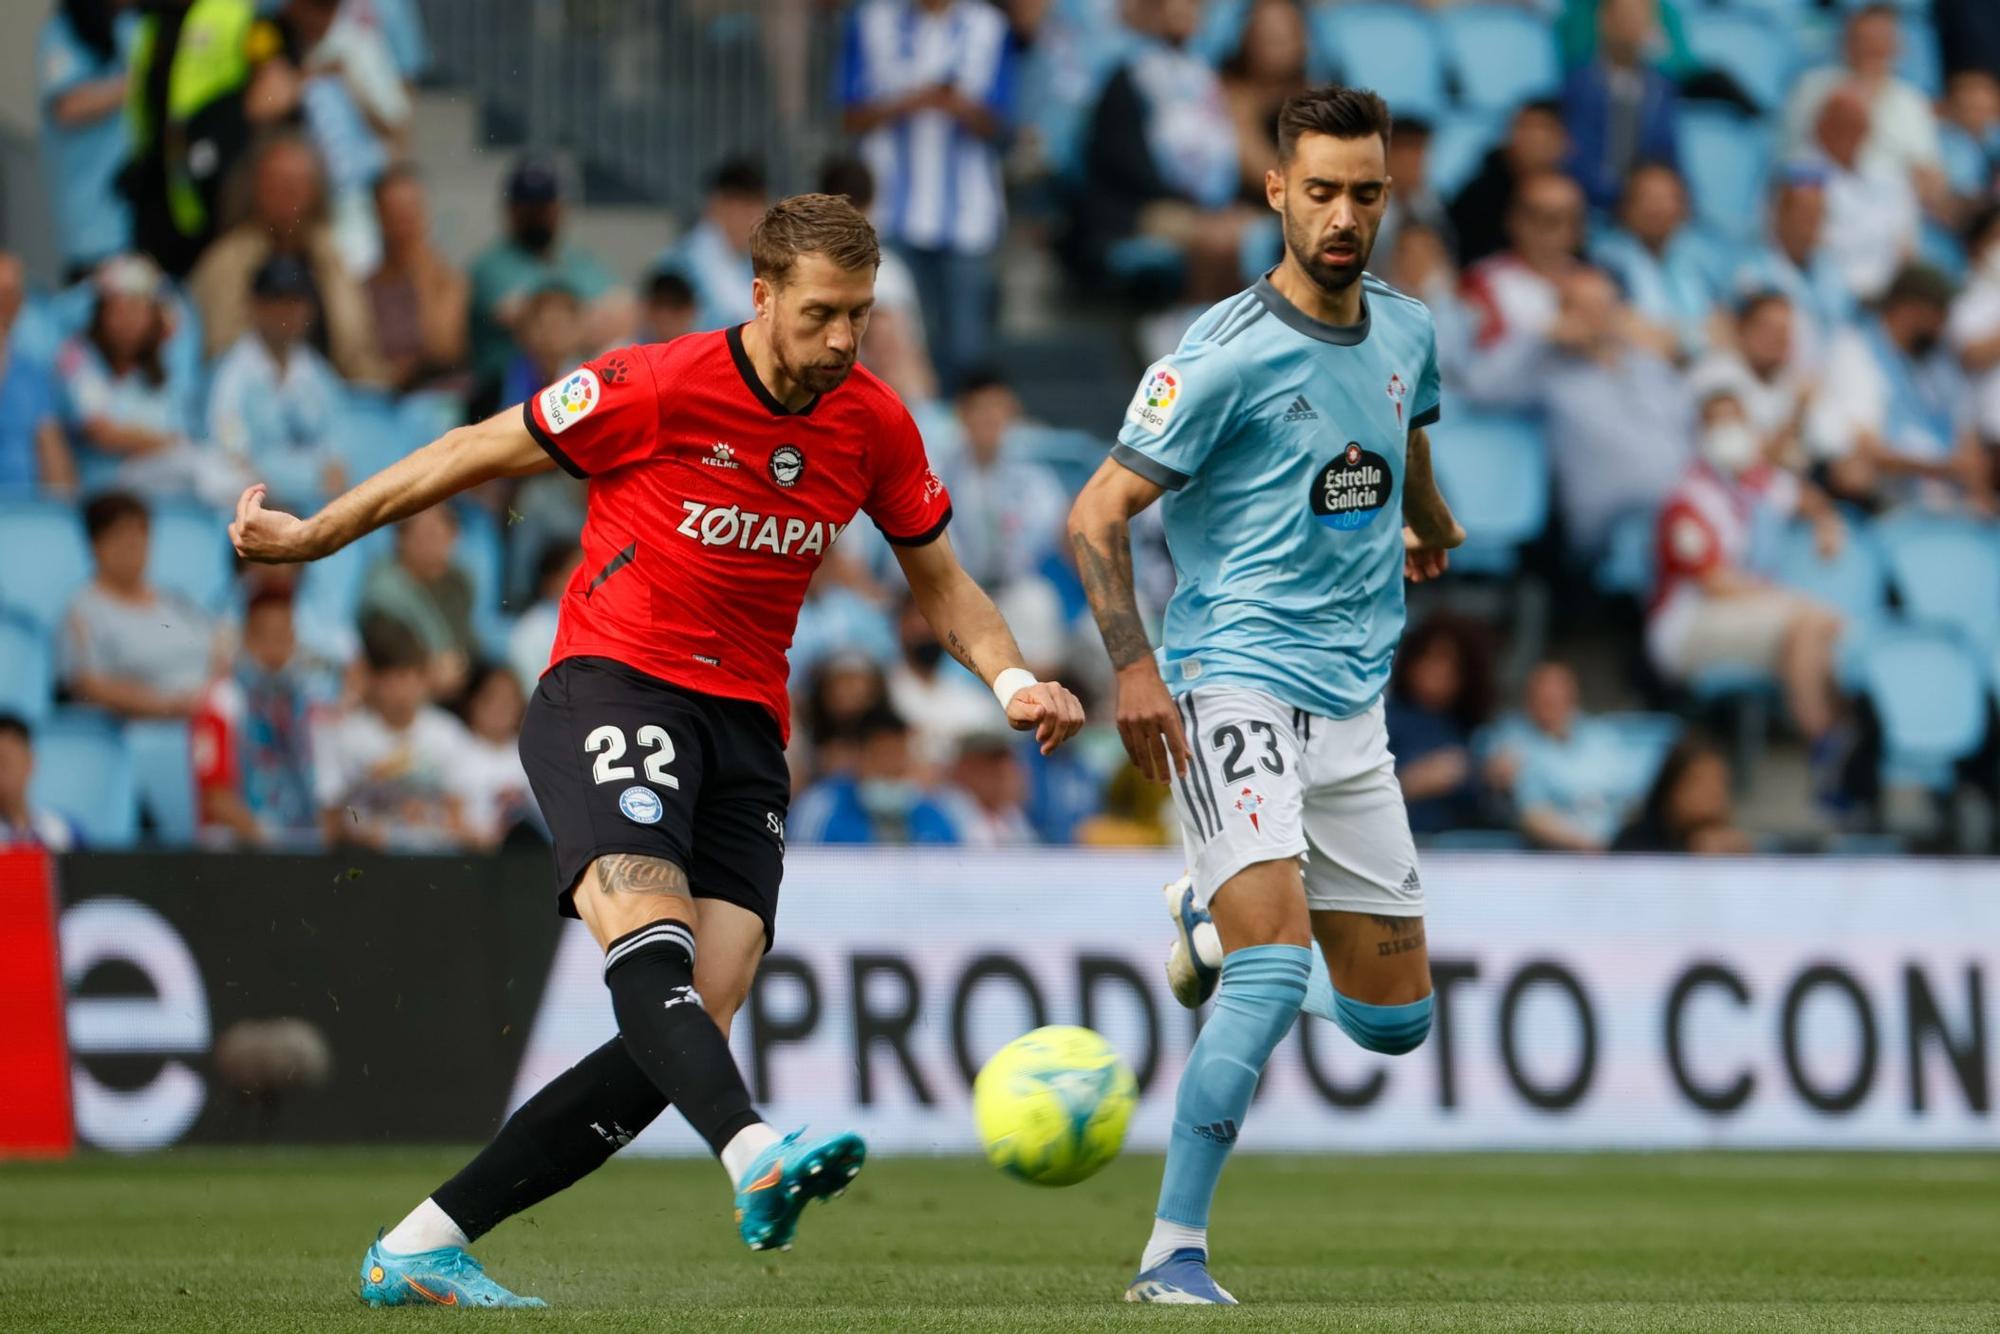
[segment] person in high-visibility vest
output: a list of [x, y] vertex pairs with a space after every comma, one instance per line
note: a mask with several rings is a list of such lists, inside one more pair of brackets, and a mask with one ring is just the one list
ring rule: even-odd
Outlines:
[[145, 0], [133, 56], [127, 112], [133, 153], [122, 182], [134, 209], [134, 247], [153, 256], [167, 273], [185, 275], [215, 230], [217, 202], [231, 168], [239, 160], [255, 124], [287, 116], [296, 105], [295, 72], [274, 57], [282, 52], [281, 38], [269, 21], [258, 16], [255, 0]]

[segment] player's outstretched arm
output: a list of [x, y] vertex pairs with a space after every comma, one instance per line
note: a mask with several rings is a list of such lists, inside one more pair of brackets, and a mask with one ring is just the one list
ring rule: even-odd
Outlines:
[[398, 521], [488, 480], [549, 470], [556, 464], [528, 432], [521, 407], [516, 405], [484, 421], [453, 430], [394, 463], [327, 504], [319, 513], [306, 519], [264, 507], [266, 488], [260, 482], [242, 494], [228, 535], [241, 557], [259, 563], [294, 563], [322, 558], [376, 529]]
[[1130, 543], [1130, 519], [1164, 494], [1163, 489], [1115, 460], [1107, 460], [1080, 494], [1072, 509], [1068, 527], [1080, 577], [1117, 676], [1117, 725], [1132, 763], [1150, 779], [1167, 784], [1175, 772], [1186, 775], [1190, 752], [1177, 709], [1161, 677], [1137, 607]]
[[1448, 567], [1448, 552], [1464, 543], [1466, 535], [1435, 482], [1427, 432], [1421, 427], [1409, 433], [1406, 455], [1406, 476], [1403, 507], [1406, 575], [1413, 583], [1441, 576]]
[[949, 652], [990, 686], [1001, 699], [1010, 725], [1016, 730], [1034, 730], [1044, 755], [1080, 731], [1085, 718], [1078, 698], [1057, 682], [1038, 682], [1026, 668], [1014, 636], [990, 598], [962, 568], [947, 537], [942, 535], [926, 544], [893, 548], [919, 607]]

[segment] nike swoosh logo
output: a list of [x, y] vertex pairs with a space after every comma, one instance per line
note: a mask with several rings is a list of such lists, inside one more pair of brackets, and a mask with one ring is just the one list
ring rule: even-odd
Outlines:
[[405, 1281], [407, 1285], [432, 1303], [442, 1306], [451, 1307], [458, 1305], [458, 1294], [455, 1290], [446, 1296], [441, 1296], [413, 1279], [406, 1277]]
[[764, 1190], [776, 1185], [782, 1178], [782, 1162], [777, 1162], [772, 1165], [763, 1176], [746, 1188], [746, 1193], [753, 1193]]

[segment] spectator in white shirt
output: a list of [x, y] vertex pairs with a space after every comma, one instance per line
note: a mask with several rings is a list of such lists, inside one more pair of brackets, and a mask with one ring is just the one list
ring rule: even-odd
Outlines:
[[1822, 237], [1849, 289], [1860, 302], [1880, 297], [1899, 267], [1914, 255], [1919, 237], [1920, 219], [1916, 196], [1905, 175], [1868, 163], [1861, 152], [1870, 127], [1870, 113], [1864, 95], [1853, 87], [1839, 87], [1830, 92], [1821, 103], [1814, 124], [1815, 160], [1826, 172], [1826, 215]]
[[1548, 332], [1556, 323], [1561, 303], [1561, 282], [1578, 268], [1577, 253], [1584, 236], [1584, 198], [1575, 182], [1556, 171], [1542, 171], [1523, 177], [1507, 210], [1508, 248], [1473, 265], [1464, 275], [1462, 295], [1474, 330], [1458, 385], [1471, 400], [1494, 406], [1526, 406], [1537, 393], [1531, 369], [1545, 351]]
[[476, 847], [496, 848], [516, 826], [533, 821], [537, 811], [519, 753], [519, 732], [527, 701], [522, 686], [510, 668], [496, 663], [483, 663], [473, 668], [467, 688], [453, 710], [468, 729], [467, 748], [455, 771], [454, 781], [468, 838]]
[[1854, 11], [1847, 21], [1842, 64], [1811, 71], [1798, 80], [1785, 110], [1785, 136], [1788, 152], [1807, 150], [1817, 136], [1816, 124], [1828, 99], [1841, 87], [1852, 89], [1862, 100], [1870, 121], [1861, 150], [1860, 169], [1898, 177], [1932, 208], [1941, 207], [1949, 195], [1941, 164], [1939, 127], [1930, 100], [1923, 92], [1895, 75], [1902, 44], [1900, 9], [1894, 4], [1873, 3]]
[[387, 618], [372, 618], [363, 628], [365, 668], [359, 703], [317, 730], [313, 740], [314, 785], [323, 834], [329, 845], [354, 844], [379, 850], [449, 850], [472, 846], [457, 779], [471, 744], [465, 728], [450, 714], [430, 703], [429, 654], [413, 631]]
[[993, 319], [995, 287], [991, 257], [1005, 233], [1005, 201], [1001, 175], [1002, 150], [1013, 108], [1008, 21], [997, 7], [974, 0], [868, 0], [854, 9], [847, 22], [839, 73], [845, 127], [872, 170], [882, 203], [873, 218], [884, 240], [901, 251], [917, 282], [933, 360], [946, 389], [983, 358]]
[[74, 823], [64, 815], [30, 803], [29, 790], [35, 763], [31, 731], [26, 721], [11, 713], [0, 713], [0, 848], [39, 846], [52, 853], [70, 852], [80, 843]]
[[1764, 443], [1765, 457], [1786, 467], [1801, 464], [1799, 434], [1815, 384], [1801, 368], [1797, 354], [1796, 313], [1789, 299], [1781, 292], [1769, 289], [1748, 294], [1737, 304], [1731, 326], [1730, 346], [1711, 353], [1690, 372], [1698, 393], [1724, 387], [1736, 396], [1748, 421]]
[[1758, 566], [1759, 555], [1770, 548], [1764, 530], [1802, 513], [1812, 520], [1821, 557], [1836, 555], [1844, 539], [1843, 527], [1824, 494], [1771, 464], [1734, 393], [1717, 387], [1702, 402], [1699, 457], [1662, 508], [1659, 520], [1657, 586], [1647, 625], [1647, 647], [1654, 664], [1669, 680], [1682, 681], [1709, 667], [1745, 667], [1774, 675], [1783, 688], [1790, 713], [1801, 733], [1815, 745], [1815, 760], [1833, 761], [1835, 747], [1822, 745], [1839, 721], [1839, 698], [1833, 665], [1842, 622], [1838, 614], [1770, 581]]
[[913, 598], [905, 601], [898, 626], [902, 656], [887, 678], [888, 701], [912, 729], [916, 759], [927, 781], [937, 776], [951, 760], [963, 738], [992, 725], [996, 706], [992, 695], [971, 674], [952, 661]]
[[762, 167], [752, 160], [734, 157], [716, 168], [700, 220], [656, 261], [655, 269], [678, 272], [694, 291], [696, 307], [694, 330], [711, 330], [742, 324], [753, 318], [750, 234], [769, 206], [768, 191]]
[[1772, 196], [1768, 226], [1769, 244], [1746, 257], [1735, 272], [1732, 287], [1739, 298], [1773, 290], [1786, 296], [1794, 309], [1797, 359], [1807, 370], [1818, 370], [1833, 332], [1851, 319], [1857, 302], [1832, 251], [1823, 241], [1827, 210], [1826, 171], [1811, 164], [1796, 164], [1784, 170]]
[[1841, 498], [1872, 508], [1912, 502], [1946, 509], [1962, 501], [1983, 514], [1992, 510], [1988, 462], [1972, 430], [1972, 396], [1955, 358], [1941, 346], [1953, 293], [1949, 280], [1933, 269], [1911, 265], [1896, 276], [1874, 321], [1842, 331], [1833, 344], [1805, 425], [1808, 454], [1823, 468], [1827, 487]]
[[253, 278], [252, 327], [230, 347], [214, 369], [209, 405], [209, 434], [213, 441], [254, 475], [267, 482], [278, 502], [310, 512], [346, 488], [346, 470], [330, 440], [335, 415], [343, 390], [338, 375], [308, 341], [314, 316], [313, 288], [307, 267], [294, 256], [278, 254], [265, 261]]
[[1950, 342], [1974, 385], [1976, 430], [1989, 451], [2000, 450], [2000, 205], [1991, 205], [1980, 214], [1967, 234], [1972, 263], [1969, 281], [1952, 306], [1947, 328]]
[[177, 594], [154, 587], [147, 578], [151, 515], [143, 503], [129, 494], [115, 492], [95, 497], [84, 508], [84, 523], [91, 547], [94, 575], [72, 601], [58, 644], [58, 673], [73, 699], [128, 719], [191, 718], [200, 707], [202, 690], [223, 670], [227, 655], [226, 639], [211, 616]]
[[972, 847], [999, 847], [1032, 845], [1038, 841], [1025, 809], [1028, 787], [1027, 774], [1015, 752], [1015, 740], [1007, 732], [988, 729], [965, 736], [951, 770], [951, 785], [939, 797], [959, 832], [961, 844]]
[[953, 505], [953, 544], [967, 572], [983, 586], [993, 590], [1038, 576], [1043, 563], [1063, 537], [1070, 496], [1047, 467], [1012, 455], [1008, 441], [1021, 416], [1021, 404], [1009, 384], [994, 370], [980, 370], [964, 381], [956, 398], [956, 412], [964, 447], [943, 471]]

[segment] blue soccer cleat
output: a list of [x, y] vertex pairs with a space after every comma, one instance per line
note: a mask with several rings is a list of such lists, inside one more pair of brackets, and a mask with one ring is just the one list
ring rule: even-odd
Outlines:
[[1208, 1271], [1206, 1252], [1195, 1248], [1176, 1249], [1164, 1262], [1139, 1273], [1125, 1291], [1124, 1299], [1131, 1303], [1236, 1305], [1236, 1299], [1213, 1280]]
[[543, 1299], [516, 1295], [485, 1275], [481, 1264], [463, 1248], [451, 1247], [405, 1255], [382, 1250], [379, 1237], [366, 1253], [361, 1269], [360, 1296], [372, 1307], [408, 1305], [479, 1308], [545, 1308]]
[[752, 1250], [790, 1249], [799, 1217], [808, 1201], [840, 1196], [860, 1171], [866, 1159], [866, 1144], [856, 1135], [844, 1132], [810, 1144], [800, 1144], [803, 1128], [770, 1146], [753, 1161], [738, 1183], [736, 1210], [740, 1236]]
[[1184, 874], [1181, 878], [1165, 886], [1163, 894], [1176, 934], [1167, 961], [1167, 973], [1170, 990], [1177, 1002], [1190, 1009], [1197, 1009], [1213, 995], [1220, 979], [1222, 952], [1221, 945], [1210, 915], [1196, 905], [1191, 876]]

